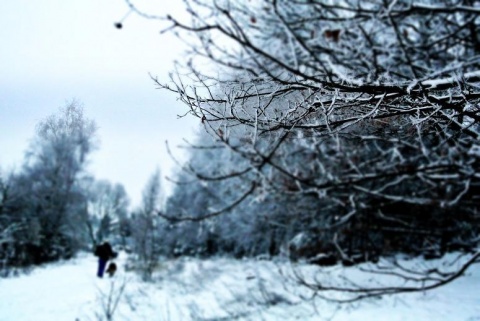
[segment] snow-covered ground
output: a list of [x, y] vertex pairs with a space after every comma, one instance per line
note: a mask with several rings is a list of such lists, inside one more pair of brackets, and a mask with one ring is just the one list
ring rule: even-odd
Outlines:
[[[48, 265], [33, 270], [30, 274], [0, 280], [0, 321], [53, 321], [57, 320], [82, 321], [108, 320], [108, 312], [113, 311], [111, 320], [155, 321], [222, 320], [326, 320], [341, 321], [354, 320], [397, 321], [401, 320], [456, 321], [480, 321], [480, 264], [473, 265], [465, 276], [453, 283], [430, 292], [397, 295], [341, 305], [321, 300], [307, 300], [300, 297], [308, 295], [307, 291], [285, 276], [288, 264], [263, 260], [235, 260], [218, 258], [206, 260], [180, 259], [163, 262], [156, 271], [153, 282], [143, 283], [136, 274], [125, 270], [126, 255], [122, 254], [118, 259], [119, 271], [113, 278], [98, 279], [95, 275], [96, 269], [96, 259], [93, 255], [83, 254], [72, 260]], [[304, 266], [304, 273], [318, 272], [319, 268]]]

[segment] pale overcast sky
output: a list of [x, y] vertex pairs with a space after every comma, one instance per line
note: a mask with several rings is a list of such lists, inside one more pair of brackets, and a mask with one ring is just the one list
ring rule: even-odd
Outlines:
[[[162, 26], [159, 22], [144, 19], [132, 14], [125, 20], [123, 29], [119, 30], [112, 25], [127, 13], [128, 7], [123, 0], [17, 0], [0, 2], [0, 169], [7, 170], [20, 167], [28, 142], [35, 134], [35, 125], [42, 119], [55, 112], [67, 102], [76, 99], [82, 102], [87, 116], [95, 121], [99, 127], [100, 148], [93, 154], [90, 169], [97, 179], [107, 179], [124, 185], [134, 205], [138, 204], [144, 185], [158, 166], [164, 175], [170, 174], [174, 165], [166, 151], [165, 140], [172, 146], [180, 145], [183, 138], [191, 140], [200, 122], [192, 117], [178, 119], [176, 114], [184, 114], [186, 110], [173, 94], [158, 90], [148, 76], [149, 72], [167, 81], [169, 71], [173, 70], [173, 60], [179, 57], [182, 44], [170, 35], [159, 35]], [[142, 0], [134, 3], [154, 14], [164, 14], [176, 10], [175, 6], [181, 5], [181, 0]], [[175, 154], [181, 155], [183, 151], [174, 149]], [[149, 8], [143, 7], [143, 2], [148, 2]]]

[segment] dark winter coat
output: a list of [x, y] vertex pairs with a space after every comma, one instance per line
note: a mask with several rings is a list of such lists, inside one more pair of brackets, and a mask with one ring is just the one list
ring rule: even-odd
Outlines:
[[111, 246], [108, 242], [106, 242], [102, 244], [97, 246], [94, 254], [97, 256], [101, 259], [107, 261], [111, 258], [114, 258], [116, 255], [115, 251], [114, 253]]

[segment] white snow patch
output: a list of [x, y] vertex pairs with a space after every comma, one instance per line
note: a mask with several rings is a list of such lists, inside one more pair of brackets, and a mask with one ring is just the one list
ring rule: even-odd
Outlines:
[[[38, 268], [29, 274], [0, 280], [0, 321], [51, 321], [55, 320], [88, 321], [106, 320], [102, 305], [112, 289], [113, 299], [117, 297], [121, 286], [126, 285], [112, 320], [160, 321], [217, 320], [283, 320], [325, 320], [342, 321], [353, 320], [398, 321], [402, 320], [471, 321], [480, 320], [480, 265], [476, 264], [468, 270], [465, 276], [455, 282], [430, 292], [397, 295], [345, 305], [340, 305], [320, 300], [308, 301], [300, 299], [309, 292], [289, 278], [284, 278], [292, 266], [287, 262], [279, 262], [251, 260], [238, 260], [218, 258], [205, 260], [186, 258], [164, 261], [154, 275], [154, 282], [144, 283], [135, 273], [124, 270], [126, 255], [122, 253], [116, 261], [120, 271], [112, 278], [99, 279], [95, 276], [97, 259], [91, 254], [81, 254], [75, 259]], [[332, 273], [347, 273], [341, 267], [324, 268], [303, 264], [298, 266], [304, 275], [313, 277], [319, 274], [326, 279]], [[418, 259], [411, 264], [426, 264]], [[369, 282], [365, 279], [358, 282]]]

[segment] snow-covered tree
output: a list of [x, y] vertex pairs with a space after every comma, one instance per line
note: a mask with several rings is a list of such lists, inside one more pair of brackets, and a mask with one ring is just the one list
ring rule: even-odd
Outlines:
[[[189, 145], [190, 157], [176, 179], [177, 184], [167, 203], [165, 216], [174, 220], [166, 234], [170, 241], [167, 246], [171, 254], [208, 255], [221, 253], [239, 256], [274, 255], [279, 254], [288, 241], [299, 233], [317, 229], [322, 223], [317, 214], [320, 203], [317, 197], [296, 195], [295, 193], [287, 194], [270, 193], [263, 189], [258, 189], [249, 195], [241, 202], [237, 204], [238, 191], [245, 188], [245, 178], [236, 178], [225, 179], [232, 167], [238, 170], [250, 167], [250, 162], [233, 152], [208, 131], [202, 131], [194, 145]], [[276, 177], [279, 183], [292, 188], [286, 178]], [[218, 216], [214, 213], [224, 213], [226, 207], [230, 207], [227, 214]], [[207, 213], [212, 217], [207, 220], [203, 219]], [[185, 215], [192, 215], [188, 221], [184, 219]]]
[[157, 265], [161, 252], [162, 235], [160, 233], [160, 219], [158, 212], [162, 210], [162, 205], [163, 192], [161, 182], [160, 170], [157, 169], [149, 179], [144, 189], [142, 196], [142, 203], [139, 209], [134, 212], [131, 218], [131, 225], [134, 251], [138, 256], [142, 277], [146, 280], [150, 279], [154, 270]]
[[123, 229], [123, 225], [127, 219], [129, 200], [127, 194], [123, 185], [119, 184], [114, 185], [107, 181], [102, 180], [100, 181], [94, 181], [87, 190], [90, 192], [88, 196], [88, 217], [85, 222], [89, 236], [93, 245], [99, 244], [108, 239], [118, 239], [121, 243], [125, 245], [125, 232]]
[[16, 244], [18, 248], [19, 256], [24, 257], [22, 264], [37, 263], [71, 256], [77, 249], [83, 245], [86, 194], [83, 188], [82, 180], [86, 179], [86, 167], [89, 154], [95, 147], [95, 137], [96, 127], [95, 123], [84, 116], [83, 108], [73, 101], [58, 112], [39, 122], [36, 136], [32, 142], [23, 169], [15, 178], [16, 212], [14, 218], [23, 227], [16, 234]]
[[[190, 55], [172, 78], [173, 84], [156, 83], [162, 88], [175, 92], [201, 122], [226, 148], [245, 161], [240, 168], [230, 165], [222, 169], [222, 174], [194, 175], [202, 181], [221, 180], [242, 181], [243, 188], [230, 189], [235, 194], [223, 208], [202, 214], [206, 218], [219, 216], [251, 198], [266, 194], [275, 199], [294, 194], [306, 200], [315, 195], [324, 206], [308, 213], [326, 224], [320, 229], [331, 234], [330, 241], [343, 261], [353, 261], [358, 253], [363, 256], [401, 251], [411, 254], [441, 253], [460, 247], [472, 250], [479, 244], [479, 203], [480, 65], [480, 33], [479, 2], [474, 0], [409, 0], [391, 1], [271, 0], [256, 2], [245, 0], [235, 1], [185, 0], [190, 21], [168, 16], [169, 27], [190, 45]], [[438, 286], [458, 276], [458, 272], [479, 260], [480, 253], [476, 249], [458, 270], [438, 274], [438, 279], [429, 278], [438, 270], [423, 271], [417, 286], [407, 288], [411, 291]], [[345, 285], [326, 288], [316, 283], [314, 289], [349, 291], [359, 296], [407, 290], [400, 285], [392, 290], [353, 289]], [[185, 213], [183, 220], [199, 220], [197, 215]], [[403, 271], [409, 280], [412, 276]]]
[[15, 234], [22, 228], [22, 224], [16, 217], [18, 214], [18, 210], [15, 201], [17, 197], [15, 189], [15, 177], [13, 173], [6, 173], [0, 169], [0, 276], [7, 276], [9, 273], [9, 267], [14, 263], [16, 255], [16, 249], [15, 242], [16, 244]]

